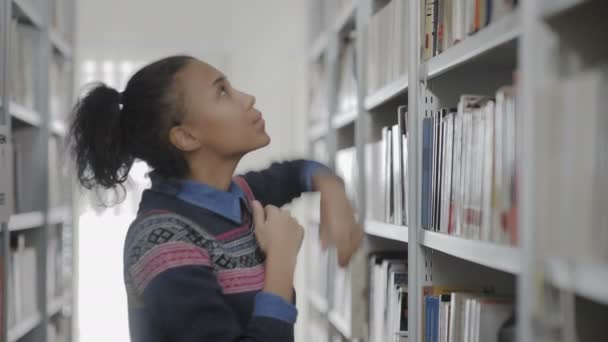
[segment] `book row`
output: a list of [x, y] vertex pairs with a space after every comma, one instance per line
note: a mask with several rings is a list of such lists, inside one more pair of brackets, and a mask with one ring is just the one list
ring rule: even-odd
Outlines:
[[510, 13], [516, 6], [518, 0], [423, 0], [424, 8], [422, 9], [424, 12], [423, 24], [421, 41], [423, 45], [423, 55], [424, 59], [428, 59], [441, 53], [449, 48]]
[[423, 121], [421, 220], [423, 228], [468, 238], [507, 244], [516, 244], [517, 237], [516, 110], [514, 89], [510, 87], [502, 87], [493, 98], [479, 95], [461, 95], [457, 108], [444, 108], [439, 110], [427, 109]]
[[388, 84], [406, 75], [408, 64], [408, 17], [407, 13], [408, 2], [405, 0], [392, 0], [372, 16], [366, 30], [368, 46], [366, 50], [367, 56], [367, 93], [368, 95]]

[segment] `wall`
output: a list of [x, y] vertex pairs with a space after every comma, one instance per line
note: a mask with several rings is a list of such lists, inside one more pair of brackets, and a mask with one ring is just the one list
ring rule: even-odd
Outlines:
[[[257, 96], [257, 107], [265, 114], [267, 129], [273, 140], [270, 146], [245, 157], [239, 170], [264, 167], [272, 160], [304, 155], [306, 148], [306, 89], [305, 84], [307, 47], [306, 26], [306, 0], [264, 0], [250, 1], [228, 0], [178, 0], [166, 1], [134, 0], [79, 0], [77, 6], [77, 84], [101, 78], [106, 73], [127, 69], [169, 54], [188, 53], [210, 62], [225, 72], [235, 86]], [[80, 221], [79, 294], [80, 339], [87, 342], [104, 341], [127, 341], [126, 306], [122, 284], [122, 245], [127, 224], [132, 217], [138, 197], [136, 193], [127, 199], [126, 210], [105, 211], [98, 214], [86, 209]], [[119, 87], [124, 83], [124, 77], [115, 77], [112, 85]]]

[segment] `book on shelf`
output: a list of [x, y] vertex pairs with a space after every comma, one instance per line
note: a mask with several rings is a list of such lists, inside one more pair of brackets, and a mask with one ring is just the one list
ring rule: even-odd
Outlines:
[[337, 113], [350, 113], [357, 110], [357, 83], [356, 70], [355, 47], [355, 36], [352, 34], [343, 39], [343, 46], [340, 53], [339, 62], [339, 73], [337, 97]]
[[467, 238], [506, 244], [515, 244], [517, 240], [517, 223], [512, 217], [517, 205], [516, 190], [516, 120], [514, 91], [512, 87], [503, 87], [498, 90], [494, 99], [479, 95], [464, 95], [460, 97], [457, 109], [426, 110], [423, 125], [421, 214], [422, 228]]
[[13, 299], [8, 302], [8, 327], [11, 328], [23, 320], [29, 318], [38, 313], [38, 307], [37, 276], [38, 272], [37, 263], [37, 253], [35, 247], [31, 246], [30, 241], [26, 241], [26, 234], [20, 234], [15, 237], [11, 247], [10, 256], [10, 269], [8, 273], [8, 296]]
[[424, 342], [455, 342], [508, 341], [501, 337], [508, 335], [508, 330], [512, 327], [514, 319], [514, 300], [511, 296], [488, 293], [480, 290], [437, 286], [424, 286], [423, 291], [423, 306], [424, 316], [422, 321]]
[[382, 128], [380, 140], [366, 145], [366, 163], [365, 167], [366, 181], [366, 202], [370, 219], [397, 225], [407, 225], [408, 219], [408, 157], [407, 106], [399, 106], [397, 124]]
[[33, 109], [36, 107], [35, 98], [36, 76], [35, 72], [36, 56], [38, 55], [37, 44], [40, 32], [33, 27], [26, 24], [19, 23], [15, 18], [11, 23], [11, 49], [10, 62], [11, 66], [10, 71], [11, 83], [10, 100], [29, 109]]
[[511, 12], [517, 4], [517, 0], [422, 0], [423, 17], [421, 29], [422, 54], [425, 60], [429, 59], [440, 54], [452, 46], [481, 30], [485, 27], [505, 16]]
[[408, 283], [407, 278], [407, 261], [402, 258], [403, 254], [393, 253], [373, 253], [370, 257], [370, 285], [369, 306], [370, 342], [398, 341], [403, 341], [407, 336], [407, 331], [408, 327], [407, 322], [408, 317], [407, 304]]
[[407, 74], [408, 58], [408, 43], [409, 39], [408, 35], [407, 24], [408, 3], [404, 0], [392, 0], [372, 16], [366, 30], [368, 40], [367, 57], [367, 94], [369, 95], [378, 90], [384, 86], [393, 82]]

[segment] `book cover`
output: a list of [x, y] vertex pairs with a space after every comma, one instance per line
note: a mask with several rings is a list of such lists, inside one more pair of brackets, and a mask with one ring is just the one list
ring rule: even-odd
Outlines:
[[422, 164], [422, 183], [421, 206], [421, 224], [423, 229], [430, 229], [430, 215], [431, 185], [432, 173], [431, 175], [432, 161], [432, 118], [426, 116], [423, 120], [423, 135], [422, 139], [423, 143]]
[[401, 130], [399, 125], [394, 125], [391, 130], [392, 134], [392, 180], [393, 198], [392, 196], [393, 206], [392, 223], [398, 225], [402, 225], [402, 172], [401, 168], [402, 164], [402, 156], [401, 149], [402, 145]]
[[484, 241], [491, 241], [492, 223], [491, 217], [492, 201], [492, 186], [494, 174], [494, 119], [495, 115], [494, 110], [494, 101], [488, 101], [485, 107], [484, 149], [483, 158], [482, 192], [482, 206], [481, 211], [482, 217], [481, 222], [480, 239]]

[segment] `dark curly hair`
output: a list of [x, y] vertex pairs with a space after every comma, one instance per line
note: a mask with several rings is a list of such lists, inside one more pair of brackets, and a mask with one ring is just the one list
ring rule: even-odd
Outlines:
[[134, 74], [128, 82], [125, 91], [121, 93], [101, 83], [96, 84], [78, 101], [73, 110], [69, 137], [72, 154], [76, 164], [78, 179], [82, 186], [88, 189], [99, 187], [110, 189], [120, 186], [126, 181], [134, 161], [138, 159], [145, 161], [157, 174], [169, 178], [181, 178], [188, 172], [188, 166], [181, 152], [171, 144], [168, 137], [170, 129], [182, 120], [184, 113], [183, 102], [178, 84], [175, 79], [176, 74], [195, 58], [189, 56], [179, 55], [165, 58], [147, 65]]

